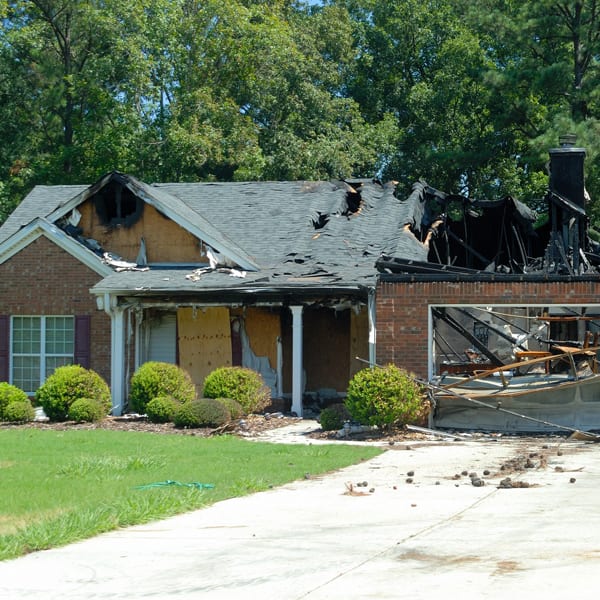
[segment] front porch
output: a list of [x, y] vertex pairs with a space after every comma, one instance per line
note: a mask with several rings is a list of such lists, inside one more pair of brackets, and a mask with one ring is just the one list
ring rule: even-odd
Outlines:
[[204, 378], [216, 368], [226, 366], [243, 366], [260, 372], [271, 391], [274, 408], [303, 417], [306, 405], [322, 406], [344, 396], [351, 377], [365, 365], [355, 358], [374, 356], [374, 324], [368, 298], [348, 298], [306, 299], [298, 304], [281, 301], [222, 304], [190, 300], [168, 301], [156, 298], [130, 298], [111, 296], [100, 303], [111, 317], [113, 337], [112, 374], [113, 414], [118, 415], [127, 412], [129, 379], [140, 365], [150, 360], [176, 363], [189, 373], [197, 388], [198, 396], [202, 396]]

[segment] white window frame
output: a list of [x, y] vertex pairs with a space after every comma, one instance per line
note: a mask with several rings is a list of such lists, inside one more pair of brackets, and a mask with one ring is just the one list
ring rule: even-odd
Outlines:
[[[45, 382], [47, 375], [47, 365], [48, 359], [65, 359], [62, 364], [73, 364], [75, 352], [75, 319], [73, 315], [15, 315], [11, 316], [10, 329], [10, 347], [9, 354], [10, 358], [9, 371], [9, 376], [10, 382], [22, 388], [22, 382], [18, 381], [15, 382], [14, 371], [14, 360], [16, 357], [31, 358], [39, 358], [39, 375], [36, 389], [22, 389], [29, 395], [34, 395], [38, 387]], [[72, 353], [50, 353], [46, 352], [46, 347], [48, 326], [49, 320], [57, 318], [71, 320], [73, 337], [71, 347]], [[39, 319], [39, 331], [40, 335], [39, 348], [39, 352], [15, 352], [14, 345], [15, 319]]]

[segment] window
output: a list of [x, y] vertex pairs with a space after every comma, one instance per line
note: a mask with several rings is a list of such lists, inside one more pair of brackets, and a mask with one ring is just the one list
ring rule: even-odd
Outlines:
[[11, 348], [12, 368], [12, 384], [32, 395], [45, 380], [57, 367], [73, 363], [75, 341], [74, 318], [69, 316], [14, 316], [12, 320], [12, 344]]

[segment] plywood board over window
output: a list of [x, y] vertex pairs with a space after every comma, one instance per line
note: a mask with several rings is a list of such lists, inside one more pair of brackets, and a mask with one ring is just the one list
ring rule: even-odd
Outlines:
[[277, 369], [277, 338], [281, 336], [281, 330], [280, 315], [279, 311], [271, 311], [266, 309], [256, 308], [248, 308], [245, 312], [245, 329], [249, 339], [251, 349], [256, 356], [266, 356], [269, 360], [270, 368]]
[[350, 310], [336, 311], [332, 309], [323, 307], [305, 307], [303, 314], [303, 353], [304, 369], [306, 373], [306, 390], [310, 392], [322, 389], [331, 389], [339, 391], [345, 391], [347, 387], [350, 361]]
[[178, 310], [177, 317], [179, 357], [180, 366], [188, 371], [198, 390], [202, 390], [205, 377], [217, 368], [232, 365], [232, 354], [229, 309], [225, 307], [208, 307], [206, 308], [183, 308]]

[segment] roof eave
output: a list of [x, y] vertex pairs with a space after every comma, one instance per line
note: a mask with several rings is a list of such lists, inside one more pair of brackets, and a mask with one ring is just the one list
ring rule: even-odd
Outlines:
[[0, 264], [4, 263], [40, 237], [44, 236], [82, 263], [104, 278], [114, 272], [100, 257], [66, 234], [57, 226], [43, 218], [38, 217], [0, 244]]

